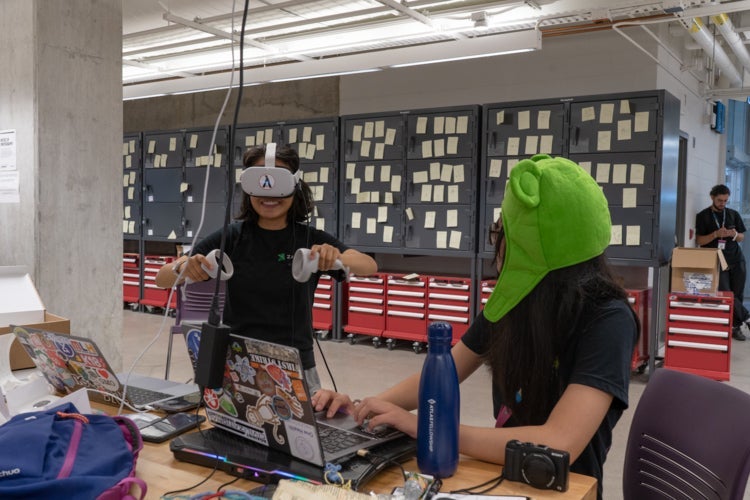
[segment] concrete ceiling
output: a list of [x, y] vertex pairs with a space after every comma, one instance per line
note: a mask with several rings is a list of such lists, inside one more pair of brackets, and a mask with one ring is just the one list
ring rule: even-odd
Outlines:
[[744, 46], [750, 26], [743, 27], [744, 14], [750, 11], [750, 0], [495, 0], [250, 0], [248, 11], [244, 17], [245, 0], [123, 0], [123, 92], [125, 98], [207, 90], [228, 86], [228, 73], [240, 63], [240, 35], [245, 19], [242, 61], [246, 84], [381, 70], [388, 67], [494, 55], [527, 50], [542, 50], [542, 38], [609, 29], [624, 30], [623, 22], [673, 23], [678, 29], [693, 34], [695, 50], [709, 42], [692, 33], [695, 17], [710, 26], [712, 15], [729, 14], [734, 23], [727, 23], [737, 40], [710, 35], [727, 48], [727, 59], [720, 61], [726, 74], [735, 75], [730, 87], [743, 87], [743, 58], [730, 51], [732, 43]]

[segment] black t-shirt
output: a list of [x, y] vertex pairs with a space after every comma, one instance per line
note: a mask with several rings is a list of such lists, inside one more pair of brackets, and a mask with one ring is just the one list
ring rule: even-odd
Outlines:
[[[727, 208], [720, 212], [714, 212], [711, 207], [707, 207], [696, 215], [696, 234], [700, 236], [708, 235], [719, 229], [722, 225], [728, 229], [735, 229], [738, 233], [742, 233], [746, 232], [746, 228], [740, 215], [737, 211]], [[726, 261], [729, 266], [736, 264], [744, 258], [740, 245], [730, 237], [724, 239], [725, 243], [725, 247], [722, 252]], [[707, 248], [717, 248], [719, 239], [715, 238], [707, 244], [701, 246]]]
[[[573, 383], [595, 388], [614, 396], [611, 405], [596, 433], [578, 458], [571, 466], [571, 471], [594, 477], [598, 480], [599, 499], [602, 495], [603, 466], [612, 441], [612, 430], [623, 412], [628, 406], [628, 391], [630, 376], [630, 366], [633, 350], [637, 340], [637, 328], [629, 305], [619, 300], [612, 300], [594, 310], [592, 314], [587, 315], [586, 324], [574, 330], [578, 332], [577, 338], [568, 347], [559, 360], [559, 373], [565, 387]], [[490, 333], [490, 322], [480, 313], [462, 338], [462, 342], [475, 353], [481, 354], [486, 351]], [[503, 404], [502, 391], [493, 385], [493, 409], [495, 417]], [[503, 427], [511, 427], [517, 425], [512, 416]]]
[[[232, 333], [299, 348], [304, 369], [315, 367], [312, 325], [312, 302], [320, 273], [314, 273], [308, 282], [300, 283], [294, 280], [291, 271], [293, 257], [297, 248], [309, 248], [313, 245], [328, 243], [343, 252], [349, 248], [329, 234], [303, 224], [292, 224], [281, 230], [267, 230], [250, 221], [232, 223], [229, 227], [225, 252], [231, 260], [234, 268], [234, 275], [227, 282], [227, 295], [223, 315], [223, 322], [231, 327]], [[221, 230], [209, 235], [196, 245], [193, 253], [205, 255], [220, 246]], [[343, 272], [332, 270], [331, 275], [338, 280], [343, 279]]]

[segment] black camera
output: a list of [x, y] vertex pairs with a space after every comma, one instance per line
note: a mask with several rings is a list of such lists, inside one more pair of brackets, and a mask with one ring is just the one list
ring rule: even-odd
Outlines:
[[551, 489], [563, 492], [568, 490], [569, 464], [569, 452], [557, 450], [541, 445], [536, 445], [532, 443], [523, 443], [517, 440], [508, 441], [506, 448], [505, 463], [503, 474], [505, 479], [525, 483], [540, 489]]

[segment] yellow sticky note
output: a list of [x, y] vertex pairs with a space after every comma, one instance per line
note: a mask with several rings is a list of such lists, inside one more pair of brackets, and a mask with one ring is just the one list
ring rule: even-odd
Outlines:
[[622, 245], [622, 225], [611, 225], [611, 236], [610, 245]]
[[610, 164], [606, 163], [597, 163], [596, 170], [596, 182], [602, 184], [609, 182]]
[[642, 112], [636, 112], [635, 117], [634, 132], [638, 133], [639, 132], [647, 132], [649, 129], [649, 111], [644, 111]]
[[600, 110], [600, 123], [607, 124], [612, 123], [613, 121], [614, 107], [614, 103], [602, 103]]
[[390, 191], [393, 192], [400, 192], [401, 190], [401, 175], [393, 175], [391, 179], [391, 186]]
[[171, 137], [169, 140], [169, 151], [176, 151], [176, 139], [175, 137]]
[[631, 120], [627, 119], [628, 120], [618, 120], [617, 127], [617, 140], [631, 140]]
[[537, 129], [541, 130], [545, 130], [549, 129], [551, 112], [548, 110], [539, 110], [537, 118]]
[[427, 229], [434, 229], [435, 227], [436, 213], [433, 211], [427, 211], [425, 214], [424, 228]]
[[597, 151], [609, 151], [611, 148], [611, 131], [606, 130], [604, 131], [599, 131], [597, 135]]
[[632, 208], [636, 207], [637, 203], [637, 188], [623, 188], [622, 193], [622, 204], [623, 208]]
[[526, 130], [530, 128], [530, 111], [526, 110], [518, 112], [518, 130]]
[[444, 134], [445, 126], [445, 117], [441, 116], [436, 116], [434, 119], [433, 126], [434, 134], [439, 135], [440, 135]]
[[640, 225], [627, 225], [626, 228], [626, 246], [640, 246]]
[[[189, 144], [190, 149], [194, 149], [197, 147], [198, 139], [198, 135], [196, 134], [191, 134]], [[170, 148], [172, 144], [170, 139], [170, 141]]]
[[306, 127], [303, 127], [303, 139], [302, 137], [303, 142], [307, 142], [307, 143], [311, 142], [312, 131], [312, 127], [308, 126], [304, 126]]

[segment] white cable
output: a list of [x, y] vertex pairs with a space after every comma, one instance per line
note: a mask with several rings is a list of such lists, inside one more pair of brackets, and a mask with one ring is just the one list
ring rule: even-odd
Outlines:
[[[215, 141], [220, 122], [224, 113], [232, 91], [235, 73], [236, 69], [235, 64], [234, 49], [232, 46], [232, 69], [230, 73], [230, 80], [225, 99], [216, 120], [209, 148], [209, 164], [206, 168], [206, 176], [204, 184], [202, 205], [200, 222], [191, 242], [191, 246], [188, 254], [188, 260], [192, 255], [193, 249], [203, 226], [205, 215], [206, 201], [208, 190], [210, 174], [213, 163]], [[131, 374], [144, 355], [160, 337], [164, 329], [168, 316], [170, 304], [175, 290], [175, 285], [170, 290], [167, 300], [167, 304], [161, 324], [155, 336], [137, 356], [126, 373], [124, 381], [120, 381], [123, 385], [121, 403], [118, 409], [118, 416], [122, 413], [123, 407], [127, 404], [125, 400], [126, 398], [128, 382]], [[227, 175], [231, 175], [233, 166], [233, 151], [229, 151], [227, 157]], [[234, 32], [235, 10], [236, 0], [233, 0], [232, 7], [232, 18], [231, 28], [233, 34]], [[179, 283], [187, 267], [183, 265], [175, 283]], [[231, 200], [232, 193], [227, 193]]]

